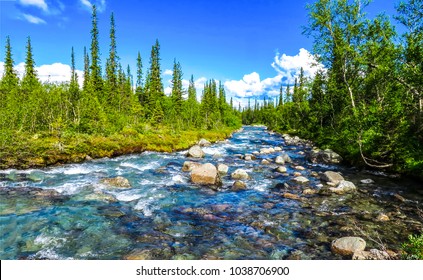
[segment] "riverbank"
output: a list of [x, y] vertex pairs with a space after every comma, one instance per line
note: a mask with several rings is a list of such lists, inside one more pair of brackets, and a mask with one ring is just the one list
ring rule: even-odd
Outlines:
[[146, 130], [142, 133], [130, 129], [108, 136], [83, 134], [79, 133], [65, 134], [60, 137], [56, 137], [40, 134], [30, 135], [23, 133], [16, 134], [14, 140], [9, 144], [3, 144], [0, 150], [0, 169], [6, 169], [13, 168], [17, 169], [40, 168], [54, 165], [70, 163], [79, 163], [91, 159], [108, 157], [110, 158], [128, 154], [141, 153], [146, 151], [171, 152], [187, 149], [195, 144], [202, 138], [204, 138], [211, 142], [227, 139], [238, 128], [225, 128], [213, 130], [197, 130], [175, 131], [168, 128]]

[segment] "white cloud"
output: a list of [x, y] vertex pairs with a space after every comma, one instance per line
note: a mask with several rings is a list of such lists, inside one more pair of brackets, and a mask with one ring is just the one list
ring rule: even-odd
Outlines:
[[[60, 63], [55, 63], [49, 64], [39, 66], [35, 68], [37, 75], [41, 82], [55, 82], [59, 83], [64, 82], [69, 82], [71, 78], [71, 67], [68, 65]], [[24, 74], [25, 70], [25, 62], [20, 62], [22, 63], [16, 64], [14, 68], [19, 77], [22, 78]], [[83, 79], [83, 71], [79, 70], [75, 70], [78, 76], [78, 82], [82, 87]], [[0, 62], [0, 76], [2, 76], [4, 71], [4, 62]]]
[[307, 77], [314, 77], [316, 73], [319, 69], [323, 69], [323, 65], [317, 62], [316, 58], [305, 49], [301, 48], [298, 54], [294, 56], [289, 56], [285, 54], [279, 55], [278, 52], [274, 58], [274, 61], [271, 65], [279, 74], [287, 78], [287, 82], [293, 84], [295, 77], [299, 75], [300, 69], [302, 67], [304, 71], [304, 75]]
[[19, 3], [24, 6], [34, 6], [39, 8], [46, 12], [48, 11], [48, 7], [45, 1], [43, 0], [19, 0]]
[[25, 20], [26, 20], [31, 23], [36, 24], [47, 24], [45, 23], [47, 22], [42, 19], [38, 17], [28, 14], [22, 14]]
[[234, 105], [241, 103], [241, 106], [247, 106], [249, 97], [255, 99], [272, 98], [278, 96], [281, 84], [285, 87], [289, 84], [293, 85], [296, 77], [298, 77], [300, 72], [300, 68], [303, 67], [305, 77], [314, 77], [318, 69], [323, 69], [322, 65], [317, 63], [316, 59], [306, 50], [302, 48], [297, 55], [291, 56], [284, 54], [280, 55], [277, 53], [271, 66], [275, 69], [277, 73], [276, 76], [261, 80], [259, 74], [255, 72], [244, 75], [241, 80], [229, 80], [224, 83], [228, 98], [233, 97], [234, 99]]
[[167, 76], [171, 76], [173, 73], [173, 71], [169, 69], [166, 69], [163, 73], [163, 75]]
[[104, 0], [95, 0], [90, 2], [89, 0], [80, 0], [80, 2], [83, 6], [91, 11], [93, 4], [95, 4], [98, 12], [103, 12], [105, 10], [106, 6], [106, 1]]

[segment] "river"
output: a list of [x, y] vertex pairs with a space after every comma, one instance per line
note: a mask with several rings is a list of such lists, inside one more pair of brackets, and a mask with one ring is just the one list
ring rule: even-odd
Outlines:
[[[223, 187], [218, 191], [190, 183], [190, 173], [181, 171], [186, 151], [171, 153], [147, 152], [140, 154], [94, 160], [80, 164], [71, 164], [40, 169], [0, 171], [0, 259], [112, 259], [135, 258], [158, 259], [342, 259], [331, 252], [331, 241], [342, 236], [362, 236], [367, 242], [368, 249], [384, 247], [398, 252], [409, 233], [420, 233], [423, 227], [422, 214], [423, 189], [420, 183], [403, 178], [393, 178], [382, 173], [360, 171], [354, 168], [337, 165], [311, 164], [304, 159], [304, 146], [287, 146], [280, 135], [268, 132], [264, 127], [247, 126], [226, 141], [203, 148], [206, 155], [200, 162], [223, 163], [229, 166], [229, 174], [222, 177]], [[320, 194], [302, 195], [304, 188], [319, 190], [321, 182], [314, 172], [337, 171], [357, 186], [358, 190], [351, 194]], [[238, 168], [244, 168], [251, 177], [245, 191], [232, 191], [230, 187], [234, 182], [229, 175]], [[277, 164], [262, 165], [262, 159], [273, 159], [284, 151], [292, 158], [294, 164], [286, 164], [287, 174], [275, 172]], [[102, 179], [121, 176], [129, 180], [132, 188], [125, 189], [111, 188], [102, 183]], [[247, 161], [237, 156], [259, 150], [266, 147], [282, 147], [283, 151], [257, 156], [255, 160]], [[294, 172], [299, 172], [310, 181], [303, 186], [292, 181]], [[301, 200], [285, 198], [284, 192], [300, 195]], [[373, 179], [375, 184], [360, 184], [361, 179]], [[304, 166], [304, 170], [293, 169], [294, 165]], [[387, 219], [379, 220], [380, 215], [385, 215]]]

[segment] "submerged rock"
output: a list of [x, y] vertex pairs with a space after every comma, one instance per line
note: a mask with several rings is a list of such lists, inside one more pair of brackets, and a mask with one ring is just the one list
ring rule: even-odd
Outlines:
[[342, 194], [354, 192], [356, 189], [356, 187], [352, 182], [343, 180], [343, 181], [340, 182], [337, 187], [330, 187], [329, 190], [334, 193], [338, 194]]
[[122, 188], [130, 188], [132, 187], [127, 179], [121, 176], [117, 176], [119, 177], [110, 178], [106, 178], [101, 180], [101, 183], [105, 184], [111, 187]]
[[284, 165], [285, 163], [285, 161], [282, 156], [277, 156], [275, 159], [275, 163], [277, 164]]
[[185, 161], [183, 165], [182, 170], [183, 172], [187, 172], [191, 171], [196, 167], [200, 166], [201, 164], [201, 163], [190, 161]]
[[192, 182], [196, 184], [216, 186], [220, 186], [221, 184], [221, 180], [216, 168], [213, 164], [209, 163], [206, 163], [201, 165], [194, 168], [191, 172], [191, 178]]
[[201, 147], [206, 147], [211, 145], [211, 143], [207, 140], [203, 138], [199, 140], [198, 145]]
[[231, 178], [233, 179], [240, 180], [245, 180], [249, 179], [249, 175], [248, 174], [245, 170], [241, 169], [237, 169], [236, 171], [231, 174]]
[[333, 241], [331, 244], [331, 248], [333, 253], [338, 254], [344, 256], [352, 256], [353, 254], [358, 253], [365, 250], [366, 244], [366, 243], [362, 238], [358, 237], [343, 237]]
[[188, 150], [187, 157], [199, 158], [203, 158], [205, 155], [204, 151], [202, 150], [200, 146], [196, 145], [192, 147]]
[[321, 179], [322, 180], [326, 182], [330, 182], [335, 184], [339, 184], [340, 182], [344, 180], [344, 179], [339, 173], [331, 171], [327, 171], [323, 173], [322, 173], [320, 177]]
[[227, 165], [223, 164], [219, 164], [217, 165], [217, 169], [219, 173], [219, 174], [224, 175], [228, 173], [229, 167]]
[[244, 182], [240, 181], [235, 181], [231, 189], [233, 191], [237, 191], [246, 190], [247, 188], [246, 184]]
[[304, 189], [303, 192], [304, 195], [313, 195], [319, 192], [317, 190], [309, 189]]
[[374, 180], [370, 179], [364, 179], [359, 181], [361, 182], [359, 183], [364, 184], [373, 184], [374, 182]]
[[286, 173], [287, 172], [287, 168], [285, 166], [281, 166], [277, 168], [276, 171], [280, 173]]
[[283, 197], [289, 199], [297, 200], [301, 200], [301, 198], [296, 194], [294, 194], [286, 192], [286, 193], [283, 194]]
[[307, 178], [303, 176], [300, 176], [296, 177], [292, 180], [295, 181], [297, 183], [304, 184], [308, 182], [309, 182], [309, 178], [308, 180]]

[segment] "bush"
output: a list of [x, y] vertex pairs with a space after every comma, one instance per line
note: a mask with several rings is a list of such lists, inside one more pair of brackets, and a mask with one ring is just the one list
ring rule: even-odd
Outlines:
[[412, 260], [423, 260], [423, 233], [421, 233], [420, 236], [416, 235], [409, 235], [408, 240], [409, 238], [408, 242], [402, 244], [403, 254], [403, 259]]

